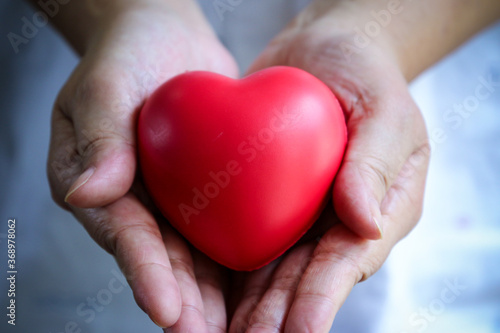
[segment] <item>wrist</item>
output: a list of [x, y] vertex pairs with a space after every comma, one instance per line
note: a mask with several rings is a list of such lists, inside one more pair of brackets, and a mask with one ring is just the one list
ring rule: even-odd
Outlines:
[[[173, 20], [182, 23], [194, 31], [206, 33], [211, 33], [208, 25], [194, 0], [90, 0], [86, 1], [70, 1], [66, 4], [59, 6], [57, 14], [50, 20], [80, 55], [84, 54], [109, 30], [120, 24], [125, 24], [128, 19], [136, 19], [142, 16], [146, 22], [149, 16], [153, 19]], [[33, 4], [38, 4], [36, 0], [32, 0]]]
[[[338, 1], [334, 2], [322, 1], [316, 1], [297, 16], [291, 23], [286, 30], [276, 41], [277, 43], [294, 39], [305, 41], [308, 45], [304, 48], [309, 50], [318, 46], [331, 57], [335, 57], [338, 64], [345, 62], [349, 65], [360, 60], [364, 62], [369, 58], [371, 63], [377, 63], [381, 66], [390, 66], [395, 70], [404, 73], [408, 71], [408, 64], [405, 57], [401, 56], [401, 50], [390, 29], [391, 22], [395, 20], [393, 16], [397, 15], [402, 9], [392, 6], [381, 11], [375, 11], [376, 6], [366, 5], [364, 1]], [[328, 45], [328, 50], [324, 49], [321, 45]]]
[[394, 59], [407, 81], [409, 81], [454, 49], [474, 34], [493, 22], [500, 17], [500, 2], [496, 0], [484, 0], [480, 5], [476, 2], [456, 0], [445, 0], [429, 3], [417, 1], [385, 0], [340, 0], [336, 1], [316, 0], [300, 14], [291, 26], [303, 28], [312, 25], [322, 25], [322, 29], [316, 29], [316, 33], [343, 35], [347, 50], [355, 53], [371, 49], [378, 49]]

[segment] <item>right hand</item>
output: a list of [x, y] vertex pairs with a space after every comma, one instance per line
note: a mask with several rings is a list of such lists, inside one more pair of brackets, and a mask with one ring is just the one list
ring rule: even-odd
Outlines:
[[[141, 185], [136, 178], [137, 167], [135, 125], [138, 112], [147, 97], [161, 84], [173, 76], [188, 70], [207, 70], [233, 77], [238, 75], [236, 63], [220, 43], [198, 9], [183, 2], [177, 2], [177, 7], [168, 5], [168, 1], [143, 1], [139, 7], [114, 9], [104, 8], [98, 16], [96, 32], [86, 41], [81, 62], [59, 94], [53, 110], [50, 149], [47, 168], [49, 180], [54, 200], [64, 208], [71, 211], [97, 243], [114, 256], [132, 288], [137, 303], [159, 326], [170, 327], [181, 319], [193, 327], [203, 327], [207, 319], [195, 314], [181, 317], [181, 310], [195, 308], [204, 292], [203, 282], [197, 283], [194, 272], [193, 261], [197, 262], [196, 272], [209, 276], [217, 273], [218, 266], [199, 253], [193, 254], [180, 236], [164, 222], [160, 228], [152, 213], [131, 189], [133, 183]], [[222, 308], [215, 316], [226, 312]]]

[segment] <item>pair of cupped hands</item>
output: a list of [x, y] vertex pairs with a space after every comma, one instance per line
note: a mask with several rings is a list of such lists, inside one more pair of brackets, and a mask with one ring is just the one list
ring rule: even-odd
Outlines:
[[96, 242], [115, 257], [133, 291], [137, 303], [157, 325], [169, 332], [328, 332], [337, 312], [354, 286], [378, 271], [394, 245], [412, 229], [420, 217], [429, 152], [427, 135], [423, 119], [408, 91], [407, 82], [398, 63], [390, 39], [381, 35], [367, 47], [353, 54], [347, 54], [340, 44], [353, 44], [353, 36], [338, 19], [339, 15], [330, 3], [320, 1], [307, 8], [278, 35], [255, 61], [247, 73], [275, 65], [295, 66], [309, 72], [324, 82], [338, 96], [344, 111], [349, 135], [347, 150], [333, 187], [332, 202], [306, 237], [278, 259], [264, 267], [252, 272], [235, 272], [219, 265], [191, 246], [153, 209], [137, 174], [136, 139], [135, 132], [137, 116], [145, 100], [161, 83], [186, 70], [206, 70], [237, 78], [238, 71], [235, 61], [218, 40], [198, 9], [173, 8], [159, 4], [101, 13], [93, 35], [76, 48], [82, 53], [81, 62], [60, 93], [54, 107], [48, 169], [50, 184], [56, 202], [73, 213]]

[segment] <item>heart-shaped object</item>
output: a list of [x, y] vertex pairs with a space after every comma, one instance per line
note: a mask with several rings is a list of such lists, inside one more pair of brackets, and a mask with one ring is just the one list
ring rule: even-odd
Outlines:
[[145, 103], [138, 120], [138, 147], [142, 174], [147, 188], [157, 206], [174, 227], [197, 248], [219, 263], [236, 270], [254, 270], [274, 260], [296, 242], [316, 220], [330, 196], [332, 182], [341, 162], [347, 141], [345, 121], [339, 102], [328, 87], [309, 73], [293, 67], [272, 67], [238, 80], [209, 72], [193, 71], [176, 76], [158, 88]]

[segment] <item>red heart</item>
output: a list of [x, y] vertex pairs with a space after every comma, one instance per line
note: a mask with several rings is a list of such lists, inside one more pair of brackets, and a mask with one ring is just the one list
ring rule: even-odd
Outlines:
[[261, 267], [279, 256], [297, 241], [316, 220], [329, 197], [332, 182], [341, 162], [346, 144], [347, 134], [342, 110], [336, 98], [327, 86], [307, 72], [292, 67], [274, 67], [260, 71], [240, 80], [236, 80], [210, 72], [188, 72], [173, 78], [157, 89], [147, 101], [139, 116], [138, 131], [139, 153], [143, 177], [148, 190], [156, 204], [172, 225], [196, 247], [217, 262], [236, 270], [251, 270]]

